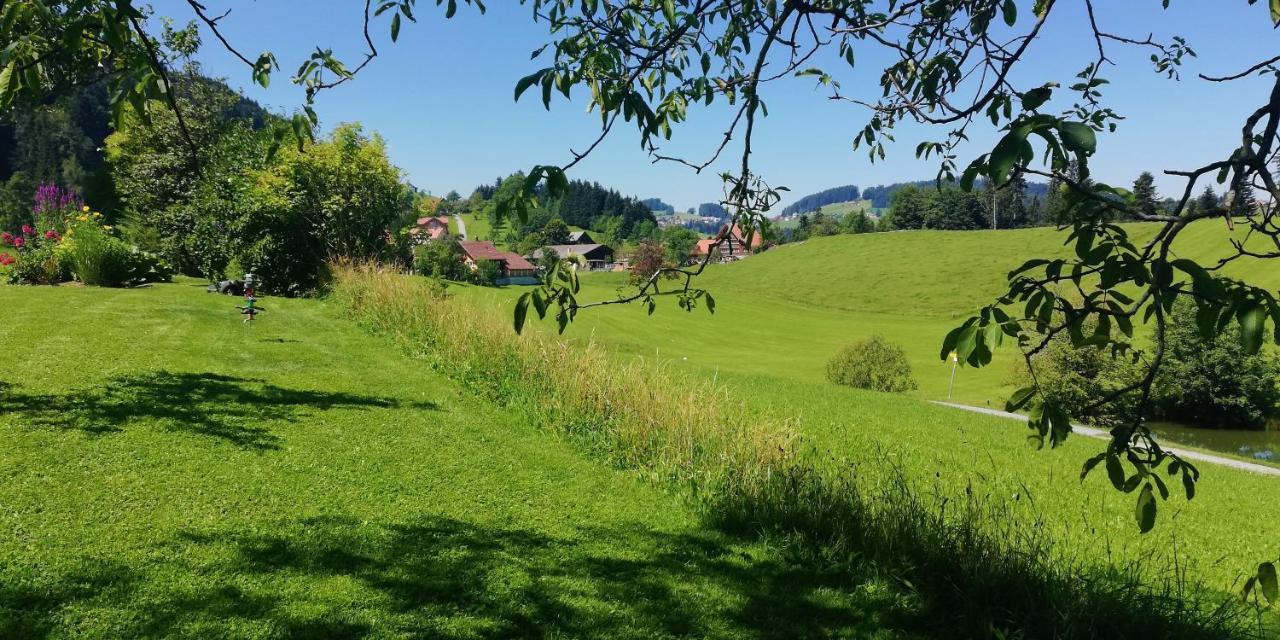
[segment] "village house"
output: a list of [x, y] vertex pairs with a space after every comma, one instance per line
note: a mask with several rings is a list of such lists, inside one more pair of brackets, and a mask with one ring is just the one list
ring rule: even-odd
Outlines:
[[579, 245], [596, 244], [595, 241], [588, 231], [582, 230], [584, 231], [574, 231], [569, 234], [569, 243], [573, 245]]
[[701, 239], [690, 252], [689, 258], [691, 262], [698, 262], [704, 259], [708, 253], [714, 251], [716, 255], [712, 259], [719, 262], [730, 262], [742, 259], [759, 250], [763, 247], [763, 238], [759, 232], [753, 233], [749, 247], [745, 235], [738, 224], [723, 224], [718, 233], [712, 238]]
[[444, 239], [449, 237], [449, 220], [447, 216], [432, 216], [418, 218], [416, 226], [408, 231], [417, 243], [422, 243], [431, 240], [435, 240]]
[[605, 244], [586, 244], [554, 245], [536, 250], [531, 255], [532, 259], [537, 260], [541, 259], [544, 249], [554, 251], [557, 256], [563, 258], [568, 258], [572, 256], [580, 256], [586, 263], [587, 268], [591, 270], [602, 270], [609, 269], [613, 262], [614, 250]]
[[473, 270], [477, 270], [481, 261], [492, 261], [498, 263], [501, 269], [501, 278], [495, 283], [501, 285], [524, 284], [537, 284], [539, 281], [536, 267], [518, 254], [501, 250], [488, 241], [458, 242], [463, 254], [463, 261]]

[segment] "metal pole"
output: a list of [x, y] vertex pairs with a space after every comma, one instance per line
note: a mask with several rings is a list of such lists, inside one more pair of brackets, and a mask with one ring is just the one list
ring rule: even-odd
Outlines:
[[958, 357], [954, 354], [952, 354], [952, 358], [953, 367], [950, 379], [947, 398], [949, 402], [952, 398], [952, 397], [958, 364]]

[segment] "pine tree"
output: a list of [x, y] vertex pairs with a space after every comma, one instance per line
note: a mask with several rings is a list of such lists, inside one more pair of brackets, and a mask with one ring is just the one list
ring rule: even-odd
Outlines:
[[1196, 200], [1196, 211], [1207, 211], [1218, 207], [1219, 199], [1211, 185], [1206, 185], [1205, 189]]
[[1149, 172], [1143, 171], [1133, 184], [1133, 193], [1137, 209], [1144, 215], [1155, 215], [1158, 210], [1158, 204], [1159, 196], [1154, 184], [1154, 176]]

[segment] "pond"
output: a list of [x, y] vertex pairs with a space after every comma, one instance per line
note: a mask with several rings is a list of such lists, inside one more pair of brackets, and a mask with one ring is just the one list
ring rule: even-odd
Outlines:
[[1152, 422], [1151, 427], [1157, 437], [1174, 444], [1179, 444], [1251, 458], [1268, 463], [1280, 465], [1280, 430], [1236, 430], [1199, 428], [1176, 423], [1162, 422]]

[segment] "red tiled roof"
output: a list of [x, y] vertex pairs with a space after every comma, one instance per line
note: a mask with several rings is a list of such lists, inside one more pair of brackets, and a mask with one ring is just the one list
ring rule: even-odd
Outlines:
[[449, 221], [447, 216], [436, 216], [422, 217], [417, 219], [417, 224], [420, 226], [427, 226], [433, 221], [446, 227], [447, 229]]
[[509, 271], [528, 270], [534, 270], [536, 267], [517, 254], [498, 249], [490, 242], [486, 241], [460, 242], [459, 244], [464, 253], [473, 260], [491, 260], [503, 262]]

